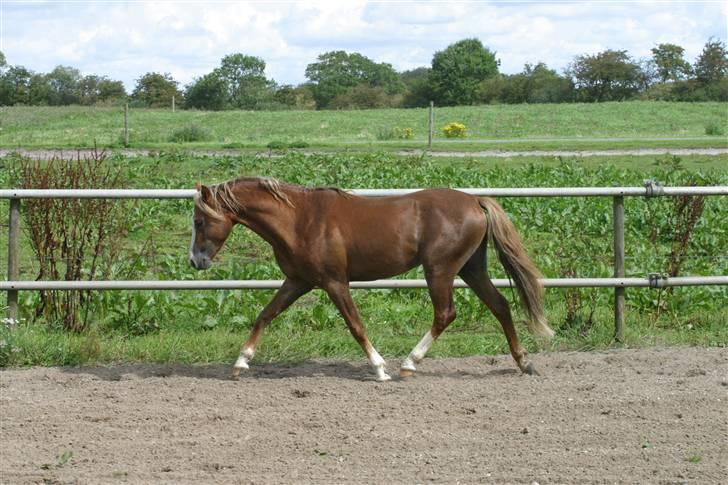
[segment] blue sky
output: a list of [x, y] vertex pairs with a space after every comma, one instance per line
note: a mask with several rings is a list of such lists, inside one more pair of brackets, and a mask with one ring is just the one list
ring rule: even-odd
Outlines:
[[726, 41], [728, 25], [728, 1], [702, 2], [447, 2], [304, 1], [241, 2], [225, 1], [197, 2], [163, 1], [26, 1], [0, 0], [0, 47], [10, 64], [19, 64], [38, 72], [46, 72], [61, 64], [79, 68], [85, 74], [99, 74], [122, 80], [130, 90], [136, 79], [148, 71], [169, 72], [184, 85], [215, 68], [223, 55], [238, 52], [261, 57], [267, 62], [266, 74], [278, 82], [296, 84], [305, 81], [304, 68], [323, 52], [337, 49], [361, 53], [378, 62], [389, 62], [399, 71], [429, 65], [434, 53], [463, 38], [477, 37], [501, 59], [501, 73], [521, 72], [524, 63], [542, 61], [561, 72], [577, 54], [592, 54], [605, 49], [626, 49], [635, 58], [649, 57], [651, 47], [664, 41], [684, 46], [687, 59], [692, 63], [710, 36]]

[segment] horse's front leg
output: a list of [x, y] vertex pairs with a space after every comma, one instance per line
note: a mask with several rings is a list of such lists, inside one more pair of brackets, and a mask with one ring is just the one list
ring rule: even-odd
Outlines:
[[351, 296], [348, 282], [338, 282], [330, 282], [323, 287], [342, 315], [351, 333], [367, 355], [368, 359], [376, 374], [377, 381], [386, 381], [392, 379], [386, 372], [385, 361], [371, 344], [367, 336], [362, 323], [356, 306]]
[[248, 369], [248, 363], [253, 357], [257, 340], [265, 327], [277, 316], [281, 313], [300, 297], [311, 290], [312, 286], [307, 283], [290, 279], [286, 279], [273, 298], [257, 317], [249, 337], [242, 347], [238, 358], [233, 369], [233, 377], [238, 377], [242, 369]]

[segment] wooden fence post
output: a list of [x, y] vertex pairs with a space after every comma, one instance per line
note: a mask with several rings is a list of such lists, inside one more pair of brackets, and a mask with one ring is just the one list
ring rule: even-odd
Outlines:
[[173, 94], [172, 99], [172, 111], [174, 114], [175, 110], [175, 97]]
[[434, 131], [433, 133], [434, 127], [433, 129], [434, 121], [434, 102], [430, 100], [429, 113], [429, 117], [428, 140], [428, 148], [432, 148], [433, 137]]
[[129, 109], [128, 107], [128, 103], [125, 103], [124, 112], [124, 148], [128, 148], [129, 143], [128, 124], [128, 113]]

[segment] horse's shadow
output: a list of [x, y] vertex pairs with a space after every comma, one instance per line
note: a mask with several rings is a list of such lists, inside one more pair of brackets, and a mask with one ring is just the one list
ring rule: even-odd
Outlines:
[[[108, 366], [70, 367], [62, 368], [65, 373], [77, 375], [91, 375], [103, 381], [119, 381], [132, 378], [143, 379], [173, 377], [227, 381], [242, 381], [254, 379], [270, 380], [325, 377], [367, 382], [375, 382], [371, 369], [366, 362], [358, 363], [343, 361], [303, 361], [301, 362], [271, 363], [253, 364], [236, 379], [232, 378], [232, 366], [228, 364], [186, 364], [176, 363], [154, 364], [121, 364]], [[430, 378], [492, 378], [500, 376], [514, 375], [519, 372], [515, 369], [498, 369], [478, 371], [429, 370], [423, 369], [418, 371], [414, 379], [418, 376]], [[396, 369], [393, 365], [390, 371], [394, 381], [406, 381], [411, 379], [400, 379]]]

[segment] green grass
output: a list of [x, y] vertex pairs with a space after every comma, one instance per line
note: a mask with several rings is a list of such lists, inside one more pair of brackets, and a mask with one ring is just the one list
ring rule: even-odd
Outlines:
[[[451, 186], [489, 187], [641, 185], [645, 178], [655, 178], [673, 186], [691, 182], [728, 185], [728, 156], [654, 157], [605, 157], [566, 160], [552, 157], [501, 159], [440, 159], [425, 157], [395, 157], [383, 153], [308, 155], [290, 153], [281, 158], [205, 156], [170, 152], [144, 157], [113, 156], [109, 162], [127, 178], [129, 186], [139, 188], [190, 188], [198, 179], [210, 184], [242, 175], [267, 175], [306, 185], [332, 185], [350, 188]], [[93, 316], [89, 332], [79, 335], [63, 331], [53, 322], [29, 321], [39, 297], [33, 292], [20, 292], [23, 321], [16, 332], [0, 334], [0, 365], [105, 363], [123, 361], [186, 362], [228, 362], [235, 356], [255, 317], [272, 295], [271, 291], [218, 291], [203, 292], [137, 291], [101, 292], [91, 311]], [[280, 279], [269, 245], [247, 230], [238, 227], [211, 270], [201, 273], [192, 270], [185, 259], [189, 241], [191, 201], [185, 200], [153, 200], [126, 203], [129, 232], [110, 279]], [[560, 277], [564, 268], [572, 267], [579, 276], [611, 276], [611, 201], [607, 198], [504, 198], [500, 200], [519, 229], [532, 256], [547, 277]], [[658, 315], [655, 309], [656, 291], [647, 289], [628, 289], [627, 345], [728, 345], [728, 315], [722, 302], [728, 299], [727, 286], [675, 289]], [[321, 292], [312, 292], [277, 319], [262, 338], [258, 360], [287, 361], [313, 358], [361, 358], [361, 352], [333, 307]], [[426, 291], [375, 290], [354, 292], [373, 342], [388, 357], [404, 357], [429, 327], [432, 313]], [[671, 242], [670, 199], [626, 199], [627, 276], [639, 276], [662, 270]], [[579, 290], [579, 299], [584, 305], [573, 328], [566, 325], [565, 289], [547, 291], [546, 311], [559, 336], [547, 349], [591, 349], [612, 346], [612, 290]], [[499, 325], [468, 290], [457, 291], [458, 320], [434, 347], [432, 356], [458, 356], [508, 352]], [[682, 275], [728, 275], [728, 201], [723, 197], [710, 197], [693, 237], [690, 256], [683, 266]], [[21, 279], [35, 279], [37, 269], [27, 238], [22, 243]], [[0, 187], [10, 187], [17, 158], [0, 159]], [[530, 351], [542, 349], [521, 327], [520, 333]], [[493, 257], [489, 265], [493, 278], [505, 276]], [[7, 252], [6, 238], [0, 236], [0, 255]], [[595, 309], [593, 325], [587, 322], [590, 304]], [[8, 203], [0, 200], [0, 217], [7, 213]], [[5, 258], [0, 258], [0, 272], [5, 272]], [[406, 276], [422, 277], [420, 270]]]
[[[86, 334], [70, 333], [48, 325], [24, 324], [11, 333], [0, 329], [0, 358], [8, 353], [3, 364], [13, 366], [40, 365], [87, 365], [126, 362], [185, 363], [233, 363], [248, 333], [248, 328], [220, 327], [204, 330], [184, 326], [167, 328], [158, 332], [142, 335], [133, 335], [120, 331]], [[707, 322], [700, 329], [686, 324], [676, 325], [668, 318], [653, 321], [634, 311], [628, 312], [624, 344], [616, 345], [613, 341], [613, 317], [605, 307], [597, 312], [595, 324], [587, 334], [561, 330], [552, 342], [538, 343], [529, 336], [523, 326], [519, 326], [519, 334], [530, 352], [575, 350], [582, 351], [621, 347], [637, 348], [657, 346], [728, 346], [728, 315], [724, 309], [717, 315], [713, 313], [694, 313], [693, 319]], [[341, 321], [333, 319], [322, 327], [315, 327], [305, 320], [296, 320], [285, 313], [267, 329], [257, 348], [256, 362], [295, 362], [315, 358], [364, 360], [363, 353]], [[482, 307], [479, 320], [471, 322], [456, 320], [438, 340], [428, 355], [432, 357], [458, 357], [509, 353], [507, 344], [498, 322]], [[403, 359], [429, 328], [431, 322], [423, 319], [404, 332], [391, 322], [378, 319], [370, 310], [363, 313], [370, 339], [381, 354], [390, 359]], [[563, 308], [551, 306], [549, 312], [553, 323], [563, 317]], [[396, 307], [400, 299], [394, 293], [387, 304]], [[363, 290], [354, 292], [354, 299], [362, 300]], [[399, 290], [400, 293], [413, 293], [413, 290]], [[469, 290], [456, 290], [459, 294]]]
[[[428, 109], [393, 109], [350, 111], [295, 111], [273, 112], [232, 111], [218, 112], [153, 110], [140, 109], [129, 112], [130, 146], [140, 148], [168, 148], [175, 145], [193, 148], [263, 148], [272, 141], [288, 142], [303, 141], [312, 147], [359, 148], [373, 147], [388, 149], [404, 146], [423, 146], [427, 139]], [[725, 136], [706, 136], [706, 126], [714, 127], [708, 133], [726, 133], [728, 126], [728, 111], [725, 103], [679, 103], [634, 101], [621, 103], [534, 105], [495, 105], [437, 108], [435, 113], [436, 139], [444, 139], [440, 129], [449, 122], [461, 122], [466, 125], [471, 146], [477, 139], [509, 139], [570, 138], [553, 143], [557, 148], [611, 146], [611, 142], [580, 141], [580, 139], [673, 137], [701, 139], [668, 143], [687, 143], [679, 146], [725, 146]], [[123, 111], [119, 108], [81, 107], [0, 107], [0, 148], [68, 148], [121, 146], [123, 135]], [[176, 132], [189, 125], [196, 125], [205, 130], [206, 140], [180, 143], [169, 142]], [[395, 128], [412, 128], [414, 140], [394, 142], [378, 140], [378, 132]], [[526, 141], [521, 147], [542, 147], [542, 141]], [[642, 146], [647, 142], [624, 141], [625, 146]], [[514, 147], [507, 143], [482, 145], [489, 147]], [[444, 150], [453, 144], [441, 143]]]

